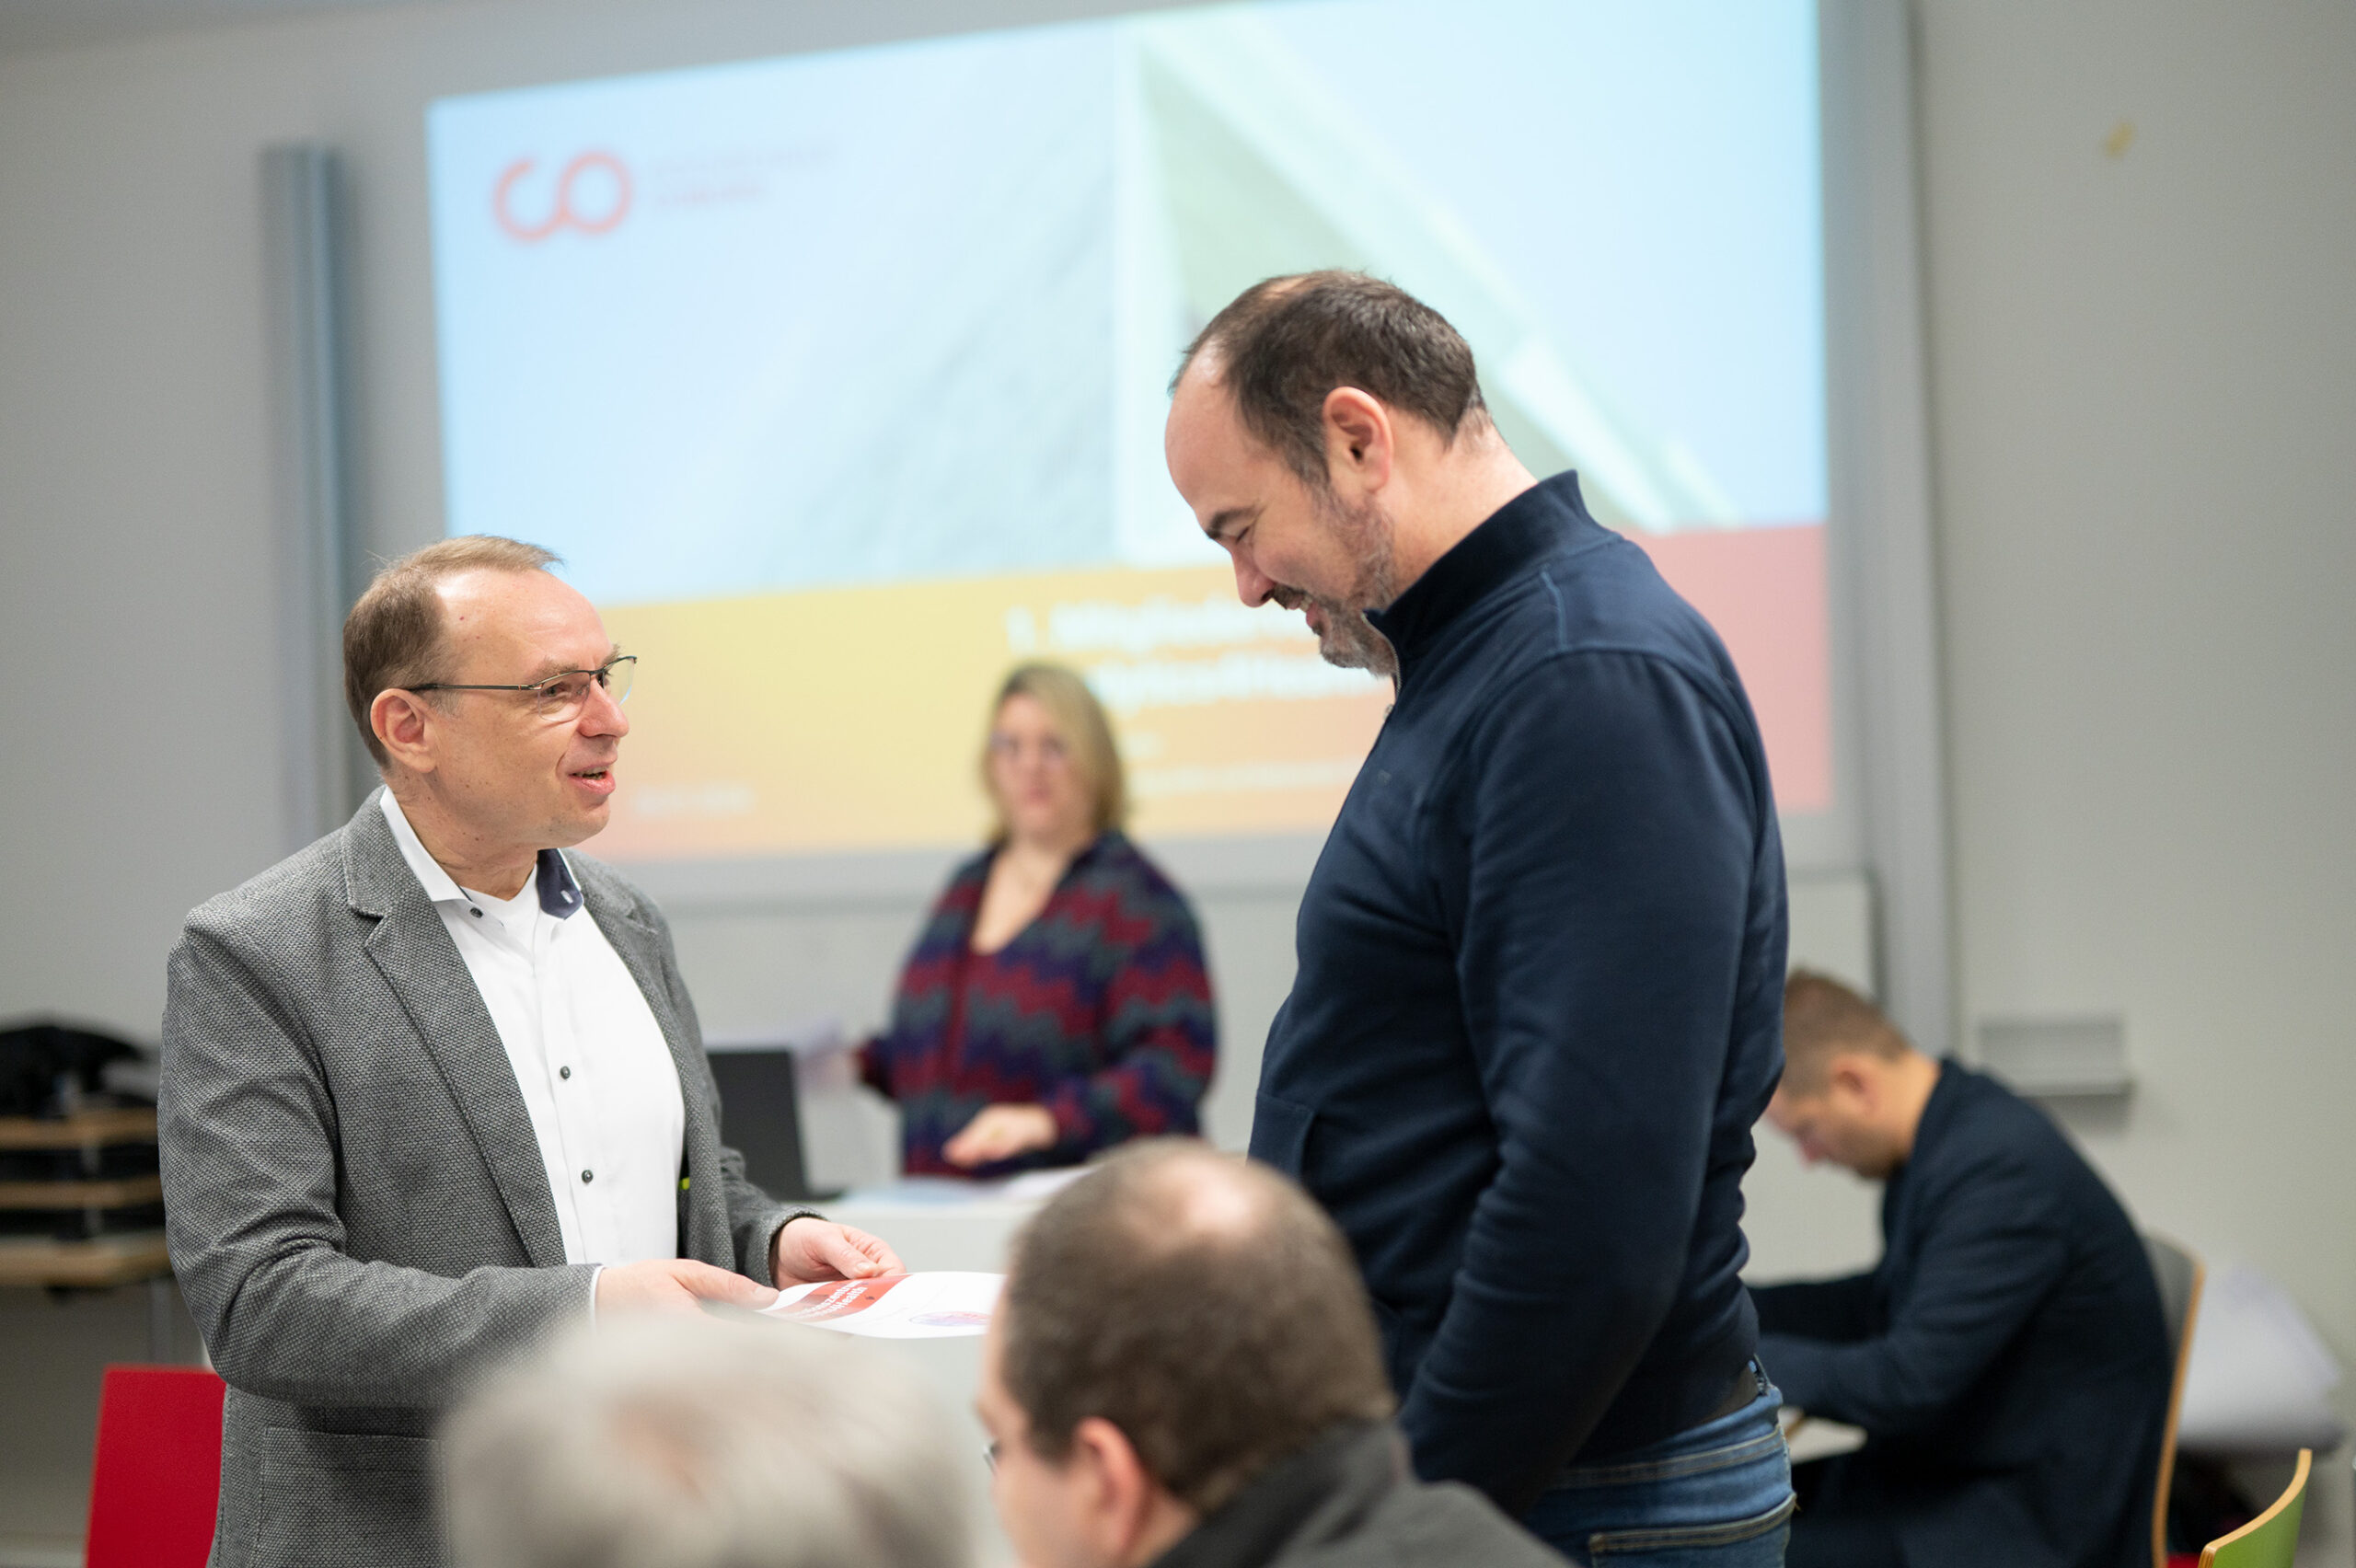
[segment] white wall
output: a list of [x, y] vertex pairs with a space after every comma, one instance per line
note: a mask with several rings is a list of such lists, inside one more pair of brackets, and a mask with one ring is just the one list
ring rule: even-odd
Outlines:
[[[2302, 3], [2076, 5], [1941, 0], [1924, 6], [1923, 92], [1934, 418], [1962, 997], [1969, 1016], [2120, 1011], [2141, 1086], [2124, 1112], [2079, 1129], [2144, 1218], [2204, 1249], [2252, 1257], [2292, 1286], [2344, 1356], [2356, 1357], [2355, 1023], [2348, 981], [2356, 949], [2356, 834], [2347, 783], [2356, 765], [2356, 9]], [[2104, 143], [2123, 123], [2133, 139], [2115, 156]]]
[[[2343, 1356], [2356, 1358], [2356, 1148], [2340, 1124], [2356, 1101], [2347, 974], [2356, 952], [2356, 834], [2343, 802], [2356, 754], [2356, 621], [2342, 603], [2356, 569], [2356, 10], [2322, 1], [1922, 0], [1920, 96], [1961, 1024], [1998, 1015], [2121, 1012], [2141, 1084], [2125, 1110], [2078, 1120], [2078, 1133], [2142, 1218], [2208, 1251], [2248, 1257], [2287, 1283]], [[1089, 4], [582, 4], [414, 5], [0, 58], [0, 1016], [57, 1009], [152, 1036], [162, 997], [161, 959], [186, 908], [281, 854], [256, 152], [268, 141], [316, 137], [346, 151], [355, 195], [359, 469], [371, 539], [398, 549], [439, 531], [420, 108], [445, 92], [783, 52], [861, 36], [1082, 13]], [[875, 1009], [914, 909], [871, 905], [848, 918], [681, 917], [686, 963], [716, 1027], [755, 1026], [789, 1004], [860, 1020]], [[1753, 1184], [1754, 1232], [1763, 1270], [1836, 1267], [1870, 1249], [1870, 1195], [1836, 1176], [1800, 1175], [1776, 1149]], [[1253, 1046], [1285, 984], [1289, 894], [1205, 895], [1230, 1043]], [[78, 1452], [58, 1453], [51, 1505], [0, 1522], [0, 1532], [76, 1528]], [[1228, 1085], [1212, 1114], [1228, 1137], [1242, 1098]], [[2136, 132], [2120, 157], [2102, 144], [2122, 120]]]
[[[2206, 1252], [2254, 1261], [2291, 1288], [2342, 1359], [2356, 1364], [2356, 831], [2348, 787], [2356, 755], [2356, 7], [2287, 0], [2056, 5], [2037, 0], [1925, 0], [1920, 42], [1931, 348], [1960, 989], [1968, 1018], [2100, 1012], [2123, 1014], [2139, 1087], [2124, 1109], [2074, 1117], [2073, 1129], [2143, 1220]], [[2345, 1455], [2317, 1480], [2334, 1513], [2346, 1509]], [[2104, 144], [2124, 123], [2133, 137], [2117, 156]]]

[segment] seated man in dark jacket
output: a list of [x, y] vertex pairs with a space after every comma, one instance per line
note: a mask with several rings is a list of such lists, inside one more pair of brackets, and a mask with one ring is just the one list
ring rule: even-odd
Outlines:
[[1887, 1183], [1882, 1210], [1886, 1256], [1872, 1273], [1848, 1279], [1755, 1288], [1762, 1364], [1797, 1410], [1864, 1428], [1867, 1445], [1805, 1479], [1787, 1554], [1791, 1566], [2141, 1568], [2149, 1562], [2154, 1488], [2172, 1366], [2157, 1291], [2141, 1239], [2119, 1202], [2047, 1116], [1985, 1076], [1917, 1053], [1873, 1005], [1831, 979], [1798, 971], [1785, 988], [1785, 1074], [1767, 1114], [1811, 1162], [1825, 1159]]
[[1349, 1248], [1331, 1220], [1283, 1176], [1195, 1145], [1168, 1140], [1134, 1145], [1054, 1197], [1016, 1239], [1006, 1291], [987, 1339], [976, 1409], [991, 1435], [996, 1506], [1021, 1561], [1039, 1568], [1562, 1568], [1562, 1560], [1461, 1483], [1421, 1484], [1409, 1470], [1372, 1319]]

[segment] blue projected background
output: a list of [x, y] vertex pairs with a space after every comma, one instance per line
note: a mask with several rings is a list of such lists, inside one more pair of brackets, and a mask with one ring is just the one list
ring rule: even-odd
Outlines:
[[446, 99], [428, 114], [448, 526], [546, 543], [645, 660], [631, 764], [606, 853], [703, 855], [954, 841], [978, 820], [966, 760], [986, 692], [1012, 658], [1052, 655], [1081, 667], [1116, 711], [1149, 832], [1233, 832], [1322, 827], [1380, 721], [1380, 688], [1320, 664], [1296, 617], [1242, 609], [1161, 467], [1165, 386], [1182, 345], [1237, 290], [1268, 274], [1343, 264], [1387, 275], [1443, 310], [1473, 343], [1498, 425], [1535, 472], [1576, 467], [1597, 515], [1639, 538], [1728, 639], [1759, 705], [1787, 810], [1831, 803], [1822, 582], [1825, 455], [1815, 13], [1789, 0], [1613, 4], [1484, 0], [1299, 0], [1188, 10]]

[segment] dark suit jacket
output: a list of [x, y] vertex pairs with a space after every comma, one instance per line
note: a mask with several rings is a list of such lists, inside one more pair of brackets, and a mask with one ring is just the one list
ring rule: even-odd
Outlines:
[[[1794, 1406], [1865, 1429], [1870, 1440], [1861, 1452], [1832, 1461], [1812, 1512], [1872, 1511], [1891, 1519], [1911, 1568], [2143, 1568], [2173, 1359], [2145, 1251], [2126, 1212], [2050, 1119], [1996, 1082], [1948, 1061], [1927, 1104], [1910, 1159], [1888, 1183], [1881, 1215], [1887, 1252], [1872, 1274], [1841, 1281], [1755, 1288], [1762, 1364]], [[1794, 1523], [1796, 1541], [1809, 1527], [1806, 1511]]]
[[1564, 1568], [1557, 1553], [1499, 1513], [1485, 1498], [1461, 1483], [1421, 1484], [1410, 1472], [1404, 1441], [1392, 1423], [1339, 1425], [1304, 1449], [1262, 1473], [1152, 1563], [1149, 1568]]
[[[171, 1261], [228, 1394], [214, 1562], [216, 1567], [419, 1568], [440, 1560], [432, 1501], [433, 1433], [440, 1413], [478, 1375], [561, 1325], [589, 1317], [592, 1266], [568, 1265], [539, 1149], [504, 1049], [455, 943], [400, 854], [374, 795], [345, 827], [191, 914], [169, 963], [159, 1134]], [[741, 1158], [720, 1142], [718, 1097], [661, 913], [608, 867], [570, 856], [586, 906], [644, 993], [679, 1071], [686, 1113], [681, 1253], [768, 1282], [769, 1239], [791, 1215], [744, 1180]]]

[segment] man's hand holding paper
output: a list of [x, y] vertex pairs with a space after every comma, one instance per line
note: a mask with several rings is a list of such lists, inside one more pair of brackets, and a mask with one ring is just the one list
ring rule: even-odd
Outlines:
[[870, 1233], [806, 1215], [791, 1220], [778, 1231], [771, 1247], [771, 1276], [782, 1286], [835, 1279], [857, 1279], [907, 1273], [906, 1266], [888, 1245]]

